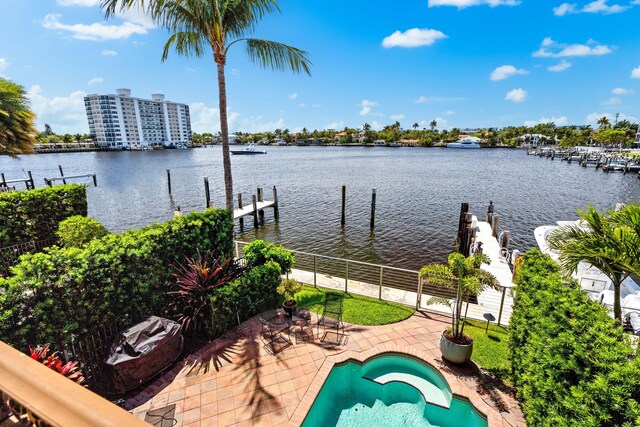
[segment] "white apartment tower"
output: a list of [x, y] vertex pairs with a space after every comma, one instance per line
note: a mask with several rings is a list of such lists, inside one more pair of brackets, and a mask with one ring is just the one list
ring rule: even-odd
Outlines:
[[166, 146], [191, 145], [192, 135], [188, 105], [166, 101], [163, 94], [152, 94], [152, 100], [131, 97], [131, 89], [118, 89], [116, 95], [107, 95], [89, 94], [84, 99], [90, 133], [95, 139], [97, 145], [104, 147], [125, 149], [137, 146], [162, 145]]

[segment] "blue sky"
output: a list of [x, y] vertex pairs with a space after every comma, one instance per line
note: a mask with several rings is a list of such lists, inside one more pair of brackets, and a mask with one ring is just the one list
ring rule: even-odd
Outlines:
[[[603, 115], [626, 117], [636, 121], [640, 114], [640, 34], [637, 30], [640, 0], [520, 0], [398, 0], [391, 2], [348, 0], [285, 0], [280, 3], [282, 12], [265, 18], [254, 36], [279, 41], [307, 50], [313, 63], [312, 77], [261, 70], [248, 62], [240, 45], [230, 50], [227, 69], [228, 101], [232, 131], [258, 131], [282, 129], [361, 127], [366, 121], [377, 129], [398, 119], [405, 128], [417, 122], [424, 126], [436, 118], [440, 127], [479, 127], [516, 125], [554, 120], [558, 125], [592, 123]], [[115, 93], [116, 88], [131, 88], [134, 96], [149, 97], [151, 93], [163, 92], [169, 100], [190, 104], [194, 131], [219, 131], [215, 64], [209, 57], [196, 59], [173, 55], [163, 64], [159, 57], [168, 34], [137, 12], [105, 20], [99, 8], [100, 0], [0, 0], [0, 73], [28, 89], [40, 128], [49, 123], [57, 133], [88, 131], [82, 98], [87, 93]]]

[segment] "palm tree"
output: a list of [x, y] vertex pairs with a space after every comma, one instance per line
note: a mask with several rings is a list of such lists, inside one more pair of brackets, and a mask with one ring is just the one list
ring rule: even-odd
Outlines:
[[[578, 210], [582, 222], [578, 225], [567, 225], [559, 227], [551, 233], [548, 238], [549, 248], [560, 251], [559, 260], [560, 264], [564, 271], [569, 274], [575, 272], [583, 261], [599, 269], [612, 281], [614, 288], [614, 317], [622, 323], [620, 295], [621, 284], [634, 270], [638, 263], [637, 254], [638, 248], [630, 250], [634, 244], [638, 244], [638, 235], [632, 227], [624, 227], [612, 220], [611, 215], [601, 214], [591, 206], [588, 206], [586, 211]], [[617, 218], [620, 222], [622, 216]]]
[[164, 46], [162, 61], [166, 60], [172, 46], [179, 55], [199, 57], [212, 54], [217, 66], [220, 123], [222, 140], [223, 163], [227, 209], [233, 210], [233, 188], [229, 146], [229, 138], [225, 68], [229, 48], [244, 42], [250, 61], [263, 67], [282, 71], [287, 69], [297, 73], [303, 72], [310, 75], [310, 63], [307, 52], [291, 46], [272, 41], [245, 37], [255, 29], [259, 21], [268, 13], [280, 11], [277, 0], [103, 0], [102, 6], [107, 16], [113, 15], [117, 12], [133, 8], [144, 11], [156, 22], [170, 31], [171, 35]]
[[370, 131], [371, 129], [371, 128], [370, 124], [366, 123], [363, 126], [363, 131], [366, 132]]
[[437, 121], [435, 119], [430, 122], [430, 127], [433, 132], [437, 126]]
[[610, 128], [611, 124], [609, 120], [606, 116], [604, 116], [599, 119], [598, 118], [597, 124], [602, 128]]
[[35, 114], [29, 109], [29, 101], [23, 87], [0, 77], [0, 155], [7, 155], [15, 159], [20, 154], [32, 153], [32, 147], [38, 134], [34, 124]]
[[412, 127], [413, 127], [414, 130], [417, 130], [419, 127], [419, 123], [415, 122]]
[[435, 264], [424, 266], [420, 271], [420, 277], [428, 284], [450, 288], [456, 290], [456, 297], [453, 301], [440, 297], [431, 297], [426, 304], [443, 304], [449, 306], [453, 313], [451, 328], [454, 342], [462, 339], [463, 335], [464, 323], [460, 321], [464, 301], [468, 300], [469, 296], [478, 294], [487, 287], [498, 287], [498, 281], [494, 275], [480, 268], [481, 264], [488, 264], [490, 261], [488, 255], [480, 253], [468, 257], [453, 251], [448, 258], [448, 264]]

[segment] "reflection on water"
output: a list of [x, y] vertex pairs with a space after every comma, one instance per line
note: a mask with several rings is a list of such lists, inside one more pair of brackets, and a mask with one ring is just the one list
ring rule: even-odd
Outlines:
[[[605, 173], [573, 164], [528, 156], [521, 150], [458, 150], [409, 148], [269, 147], [265, 156], [232, 156], [235, 193], [242, 192], [245, 205], [258, 186], [265, 187], [265, 199], [271, 199], [271, 186], [277, 185], [280, 204], [280, 223], [272, 222], [272, 210], [266, 210], [267, 224], [253, 231], [252, 219], [246, 219], [244, 232], [237, 231], [239, 240], [259, 238], [280, 242], [295, 249], [408, 268], [418, 268], [428, 262], [443, 261], [452, 249], [461, 202], [469, 202], [474, 213], [484, 219], [489, 200], [493, 201], [501, 218], [502, 228], [511, 230], [512, 246], [524, 249], [534, 245], [533, 231], [536, 226], [576, 217], [576, 208], [585, 208], [588, 202], [598, 208], [613, 207], [617, 202], [639, 197], [640, 180], [617, 173]], [[60, 176], [56, 166], [62, 165], [66, 175], [96, 172], [99, 186], [88, 188], [89, 214], [100, 221], [110, 230], [116, 232], [171, 218], [177, 205], [184, 212], [204, 209], [205, 201], [203, 178], [209, 177], [212, 200], [217, 207], [225, 203], [220, 146], [206, 149], [110, 153], [106, 152], [54, 154], [25, 156], [19, 161], [0, 157], [0, 170], [8, 179], [22, 177], [22, 170], [32, 170], [37, 186], [43, 186], [45, 177]], [[372, 188], [377, 190], [375, 232], [368, 229]], [[346, 228], [340, 227], [341, 187], [347, 185]], [[166, 169], [171, 169], [172, 197], [167, 192]]]

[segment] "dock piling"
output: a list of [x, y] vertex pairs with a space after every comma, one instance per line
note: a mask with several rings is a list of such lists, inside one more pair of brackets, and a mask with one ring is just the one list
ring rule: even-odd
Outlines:
[[7, 187], [5, 175], [4, 173], [0, 173], [0, 187]]
[[254, 218], [254, 228], [258, 228], [259, 225], [258, 218], [257, 204], [256, 195], [252, 195], [253, 216]]
[[[238, 193], [238, 208], [239, 210], [243, 209], [242, 193]], [[242, 217], [239, 218], [239, 223], [241, 230], [244, 228], [244, 218]]]
[[494, 206], [492, 201], [491, 200], [487, 209], [487, 222], [491, 224], [491, 215], [493, 214], [494, 210]]
[[501, 248], [505, 248], [507, 249], [509, 248], [510, 240], [510, 232], [507, 230], [506, 230], [501, 234], [503, 235], [501, 244]]
[[346, 200], [346, 185], [342, 185], [342, 195], [341, 214], [341, 226], [343, 227], [345, 226]]
[[[262, 202], [264, 201], [263, 194], [263, 188], [258, 186], [257, 191], [257, 196], [258, 202]], [[263, 209], [260, 209], [258, 212], [260, 224], [264, 224], [265, 214]]]
[[370, 229], [373, 230], [375, 226], [375, 220], [376, 200], [376, 189], [373, 189], [372, 193], [371, 206], [370, 225]]
[[167, 177], [168, 192], [170, 196], [172, 193], [171, 182], [171, 178], [170, 169], [166, 169]]
[[205, 193], [206, 201], [206, 208], [209, 208], [211, 205], [210, 195], [210, 191], [208, 177], [205, 177], [204, 180]]
[[279, 220], [279, 209], [278, 202], [277, 191], [276, 186], [273, 186], [273, 192], [274, 208], [273, 206], [274, 212], [274, 217], [276, 221]]
[[493, 217], [492, 230], [492, 235], [497, 238], [499, 233], [499, 225], [500, 215], [498, 214], [493, 214], [492, 217]]
[[35, 187], [33, 177], [31, 171], [28, 171], [28, 181], [26, 181], [27, 190], [28, 189], [34, 189]]

